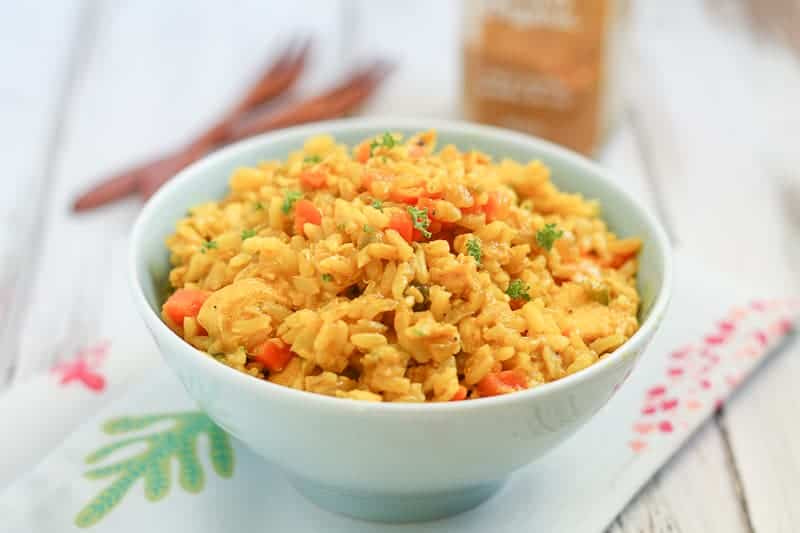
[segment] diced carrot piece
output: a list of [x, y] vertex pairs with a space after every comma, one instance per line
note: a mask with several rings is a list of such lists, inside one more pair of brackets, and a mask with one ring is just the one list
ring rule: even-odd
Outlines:
[[289, 346], [279, 339], [270, 339], [257, 347], [252, 355], [252, 357], [270, 371], [277, 372], [283, 370], [295, 354], [291, 350]]
[[517, 310], [521, 308], [525, 305], [526, 301], [520, 298], [512, 298], [509, 303], [510, 308], [513, 310]]
[[412, 242], [414, 235], [414, 230], [412, 220], [410, 214], [405, 211], [393, 213], [389, 223], [388, 228], [396, 230], [407, 242]]
[[357, 148], [356, 155], [356, 159], [361, 163], [366, 163], [370, 156], [370, 147], [368, 142], [364, 142]]
[[631, 258], [635, 255], [635, 252], [631, 253], [623, 254], [618, 254], [614, 256], [605, 262], [605, 266], [615, 269], [619, 268]]
[[308, 188], [317, 189], [324, 187], [326, 184], [327, 176], [324, 172], [317, 170], [307, 170], [302, 172], [299, 176], [302, 185]]
[[488, 196], [488, 200], [483, 209], [486, 216], [486, 221], [487, 223], [504, 218], [508, 214], [509, 208], [508, 203], [508, 199], [496, 192], [491, 192]]
[[469, 207], [461, 207], [460, 210], [463, 215], [480, 214], [483, 210], [484, 206], [476, 203]]
[[423, 197], [418, 200], [416, 205], [420, 209], [427, 209], [427, 213], [430, 220], [433, 221], [437, 218], [436, 217], [435, 200], [431, 198], [427, 197]]
[[171, 295], [163, 305], [163, 309], [170, 319], [177, 324], [182, 326], [185, 317], [196, 317], [205, 300], [209, 297], [210, 292], [196, 289], [178, 289]]
[[310, 200], [302, 199], [295, 203], [295, 233], [302, 233], [304, 224], [309, 223], [317, 225], [320, 225], [322, 217], [321, 213]]
[[362, 178], [362, 182], [361, 184], [364, 189], [369, 190], [370, 190], [372, 182], [374, 181], [375, 177], [376, 176], [372, 173], [365, 173]]
[[454, 394], [450, 399], [449, 401], [461, 401], [466, 399], [467, 395], [467, 388], [462, 385], [463, 386], [459, 386], [457, 390]]
[[521, 374], [513, 370], [488, 373], [477, 385], [477, 389], [482, 397], [492, 396], [509, 393], [527, 388], [527, 382]]
[[444, 195], [442, 191], [429, 191], [426, 189], [424, 189], [422, 195], [423, 197], [436, 200], [441, 199]]

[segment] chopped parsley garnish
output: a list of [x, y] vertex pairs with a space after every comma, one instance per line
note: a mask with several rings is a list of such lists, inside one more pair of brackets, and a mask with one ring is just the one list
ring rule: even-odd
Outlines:
[[411, 217], [413, 227], [421, 232], [425, 238], [430, 238], [432, 235], [428, 229], [430, 225], [427, 208], [419, 209], [412, 206], [408, 206], [407, 211]]
[[426, 336], [426, 332], [419, 328], [413, 328], [412, 330], [415, 335], [421, 337]]
[[477, 238], [470, 238], [466, 244], [467, 254], [471, 256], [475, 259], [476, 263], [481, 264], [482, 256], [481, 241]]
[[381, 200], [377, 199], [373, 199], [371, 206], [375, 209], [381, 211], [383, 211], [383, 203]]
[[313, 155], [309, 156], [306, 156], [303, 161], [307, 164], [317, 164], [321, 162], [322, 158], [318, 155]]
[[255, 236], [256, 236], [257, 233], [255, 229], [243, 229], [241, 233], [241, 238], [243, 241]]
[[328, 273], [324, 273], [321, 277], [323, 281], [327, 282], [331, 282], [333, 281], [333, 277], [332, 275]]
[[513, 300], [520, 300], [529, 301], [531, 296], [528, 293], [529, 287], [523, 280], [519, 279], [515, 279], [510, 282], [508, 287], [505, 293]]
[[259, 201], [255, 203], [254, 208], [257, 210], [263, 210], [264, 208], [264, 207], [263, 203]]
[[214, 241], [213, 240], [209, 240], [202, 243], [201, 248], [201, 252], [205, 254], [207, 250], [212, 249], [216, 249], [218, 248], [218, 244]]
[[303, 192], [293, 191], [288, 191], [285, 196], [284, 201], [282, 205], [282, 212], [287, 215], [291, 210], [295, 202], [303, 196]]
[[536, 240], [539, 246], [548, 251], [551, 250], [555, 241], [563, 236], [564, 232], [556, 228], [556, 224], [552, 223], [548, 223], [541, 229], [536, 232]]
[[379, 140], [375, 138], [370, 145], [370, 156], [372, 156], [375, 149], [380, 148], [392, 149], [396, 146], [397, 142], [394, 138], [391, 133], [385, 132]]
[[345, 223], [339, 223], [336, 225], [336, 229], [341, 232], [344, 232], [346, 228], [346, 227]]
[[363, 231], [367, 233], [371, 233], [374, 232], [374, 228], [371, 226], [367, 224], [364, 224], [363, 229]]

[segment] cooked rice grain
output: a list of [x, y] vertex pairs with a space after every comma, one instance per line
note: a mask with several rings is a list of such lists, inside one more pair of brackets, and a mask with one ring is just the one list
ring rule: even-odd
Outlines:
[[[198, 311], [177, 320], [164, 309], [164, 321], [188, 342], [231, 367], [281, 385], [336, 397], [370, 401], [448, 401], [464, 387], [470, 399], [536, 386], [582, 370], [623, 344], [638, 329], [637, 256], [642, 244], [638, 238], [619, 239], [607, 229], [596, 202], [557, 189], [550, 180], [549, 169], [538, 160], [526, 164], [505, 160], [495, 165], [488, 156], [477, 151], [461, 152], [452, 145], [435, 152], [436, 132], [425, 132], [405, 141], [393, 134], [394, 146], [377, 136], [350, 150], [327, 135], [311, 138], [284, 162], [273, 161], [233, 171], [227, 198], [193, 207], [167, 240], [173, 266], [169, 278], [173, 288], [206, 291], [207, 297]], [[261, 355], [265, 343], [280, 339], [292, 353], [282, 368]], [[542, 247], [536, 233], [552, 223], [559, 235], [549, 250]], [[512, 376], [524, 376], [524, 384], [502, 381]], [[413, 233], [402, 225], [412, 220]]]

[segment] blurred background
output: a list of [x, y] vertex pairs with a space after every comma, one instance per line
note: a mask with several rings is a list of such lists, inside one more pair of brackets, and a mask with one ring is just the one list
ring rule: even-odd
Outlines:
[[[0, 390], [38, 372], [106, 332], [125, 327], [108, 318], [125, 293], [125, 249], [129, 229], [141, 204], [142, 188], [131, 179], [121, 201], [76, 213], [75, 200], [119, 171], [189, 145], [198, 157], [227, 140], [188, 145], [242, 100], [243, 93], [286, 53], [296, 60], [307, 43], [307, 56], [278, 96], [251, 114], [239, 131], [254, 132], [331, 115], [384, 115], [468, 119], [526, 131], [579, 150], [607, 166], [663, 219], [679, 252], [694, 255], [741, 283], [792, 296], [800, 291], [800, 5], [796, 0], [596, 0], [402, 1], [138, 1], [53, 1], [0, 3], [0, 342]], [[631, 505], [614, 527], [618, 531], [799, 531], [800, 511], [792, 503], [800, 493], [800, 433], [792, 406], [800, 402], [798, 348], [774, 360]]]

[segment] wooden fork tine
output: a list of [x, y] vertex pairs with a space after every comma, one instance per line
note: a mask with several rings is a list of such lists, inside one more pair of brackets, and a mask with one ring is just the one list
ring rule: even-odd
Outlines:
[[[259, 133], [307, 122], [338, 117], [349, 113], [369, 97], [377, 86], [394, 69], [390, 63], [378, 61], [351, 74], [347, 79], [318, 95], [299, 102], [282, 112], [257, 117], [232, 130], [228, 141], [233, 141]], [[173, 172], [165, 172], [144, 177], [140, 191], [143, 197], [147, 198], [165, 182], [170, 178]]]
[[[190, 152], [198, 152], [199, 147], [206, 145], [210, 147], [225, 140], [231, 124], [241, 117], [243, 113], [281, 94], [293, 84], [303, 70], [312, 42], [310, 38], [292, 40], [252, 86], [236, 106], [184, 149]], [[181, 154], [177, 153], [129, 168], [92, 187], [77, 198], [73, 205], [74, 211], [83, 211], [95, 208], [122, 198], [134, 193], [140, 188], [140, 182], [146, 174], [157, 173], [164, 167], [171, 167], [170, 160], [175, 157], [181, 160]]]
[[311, 38], [306, 38], [298, 44], [298, 40], [294, 38], [278, 57], [259, 79], [252, 85], [239, 105], [232, 110], [231, 114], [239, 114], [251, 110], [257, 106], [277, 96], [294, 83], [304, 68], [306, 60], [310, 50]]
[[256, 134], [304, 122], [318, 120], [316, 116], [324, 116], [324, 108], [329, 106], [361, 84], [366, 81], [365, 74], [361, 72], [352, 76], [345, 81], [320, 94], [299, 102], [279, 112], [256, 117], [238, 125], [234, 125], [231, 134], [231, 140], [238, 140]]

